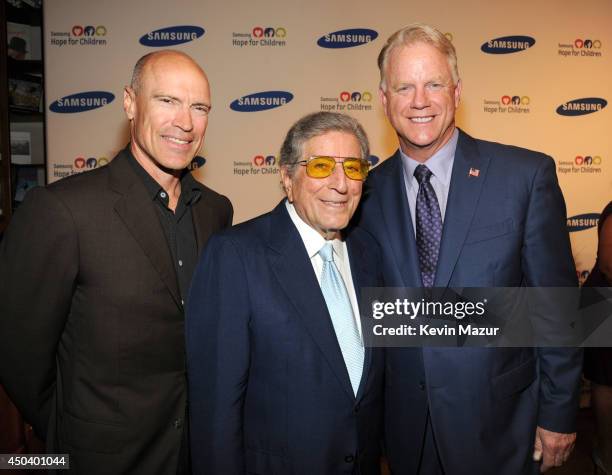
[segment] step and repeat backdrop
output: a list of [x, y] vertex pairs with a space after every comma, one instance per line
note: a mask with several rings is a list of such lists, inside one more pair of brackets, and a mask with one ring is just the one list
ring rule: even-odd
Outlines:
[[396, 151], [397, 138], [385, 119], [378, 97], [377, 55], [389, 34], [412, 22], [428, 22], [447, 34], [457, 48], [463, 93], [457, 124], [473, 136], [542, 151], [554, 157], [568, 209], [568, 225], [580, 280], [584, 280], [595, 262], [598, 214], [612, 197], [612, 96], [612, 1], [592, 0], [577, 3], [554, 0], [495, 2], [444, 0], [428, 3], [411, 0], [385, 0], [375, 3], [365, 0], [309, 1], [275, 0], [214, 2], [210, 0], [110, 0], [103, 2], [54, 0], [45, 2], [44, 34], [48, 171], [48, 182], [105, 165], [129, 140], [127, 122], [122, 109], [122, 90], [129, 83], [134, 62], [143, 54], [163, 48], [179, 49], [191, 55], [205, 68], [211, 83], [213, 107], [201, 157], [191, 163], [196, 177], [233, 200], [236, 223], [270, 210], [282, 197], [277, 163], [278, 151], [289, 126], [305, 113], [321, 110], [346, 112], [362, 122], [372, 142], [372, 162], [378, 163]]

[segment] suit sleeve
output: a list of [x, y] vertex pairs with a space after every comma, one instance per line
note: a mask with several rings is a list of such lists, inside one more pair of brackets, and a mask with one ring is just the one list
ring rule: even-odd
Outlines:
[[36, 188], [31, 190], [13, 218], [0, 247], [0, 381], [25, 419], [32, 424], [40, 437], [45, 438], [55, 390], [56, 376], [56, 352], [70, 308], [73, 289], [78, 267], [78, 251], [77, 236], [73, 220], [67, 208], [52, 192], [44, 188]]
[[[522, 256], [527, 285], [531, 287], [577, 287], [577, 281], [566, 224], [566, 212], [564, 200], [556, 178], [554, 161], [548, 156], [536, 172], [530, 197], [525, 226], [525, 237]], [[582, 365], [582, 350], [577, 348], [539, 348], [537, 352], [540, 377], [540, 393], [538, 425], [548, 430], [563, 433], [575, 432], [575, 422], [578, 403]], [[554, 308], [556, 302], [552, 302], [550, 307]]]
[[248, 284], [241, 258], [234, 244], [223, 236], [214, 235], [209, 241], [195, 272], [191, 287], [186, 319], [186, 341], [189, 390], [192, 461], [194, 473], [245, 474], [243, 438], [243, 404], [248, 381], [249, 359], [249, 332], [248, 328], [250, 311]]

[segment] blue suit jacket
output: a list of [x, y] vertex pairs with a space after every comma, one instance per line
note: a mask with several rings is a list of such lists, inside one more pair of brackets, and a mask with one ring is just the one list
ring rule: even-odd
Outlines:
[[[558, 432], [574, 432], [582, 354], [572, 349], [497, 348], [426, 348], [422, 349], [388, 349], [386, 356], [386, 443], [389, 461], [394, 473], [416, 474], [428, 407], [443, 466], [447, 475], [492, 473], [514, 475], [533, 471], [531, 459], [536, 425]], [[546, 155], [515, 147], [477, 140], [460, 131], [453, 169], [435, 283], [435, 287], [499, 287], [532, 286], [550, 287], [577, 286], [576, 277], [565, 220], [565, 204], [556, 178], [554, 161]], [[383, 252], [383, 274], [386, 286], [417, 287], [422, 286], [413, 227], [405, 191], [402, 163], [399, 151], [370, 174], [359, 218], [360, 224], [378, 240]], [[470, 167], [479, 171], [479, 177], [469, 176]]]
[[[300, 236], [282, 202], [271, 212], [212, 237], [200, 261], [192, 283], [186, 322], [193, 468], [196, 474], [291, 474], [318, 475], [348, 473], [379, 474], [380, 445], [382, 438], [383, 351], [366, 349], [364, 370], [357, 398], [353, 393], [346, 368], [316, 276]], [[380, 285], [378, 246], [371, 236], [358, 228], [347, 236], [347, 244], [355, 288]]]

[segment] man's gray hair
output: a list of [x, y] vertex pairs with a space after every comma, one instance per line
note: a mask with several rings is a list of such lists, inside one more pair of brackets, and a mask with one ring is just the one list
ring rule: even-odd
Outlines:
[[369, 142], [366, 134], [360, 123], [354, 118], [344, 114], [324, 111], [309, 114], [298, 120], [289, 130], [282, 145], [280, 152], [279, 166], [286, 167], [289, 177], [293, 175], [297, 162], [308, 158], [303, 156], [305, 143], [315, 137], [334, 131], [351, 134], [356, 137], [360, 145], [362, 158], [369, 159]]
[[141, 86], [142, 79], [142, 75], [145, 67], [147, 63], [156, 52], [152, 52], [147, 54], [146, 54], [139, 58], [134, 67], [133, 70], [130, 86], [135, 93], [138, 94]]
[[459, 76], [456, 51], [452, 43], [446, 35], [430, 25], [416, 23], [407, 26], [397, 31], [390, 36], [381, 51], [378, 57], [378, 65], [380, 72], [380, 86], [382, 90], [386, 90], [385, 76], [388, 59], [392, 51], [396, 48], [402, 46], [410, 46], [419, 43], [423, 43], [431, 45], [446, 57], [450, 68], [454, 86], [459, 82]]

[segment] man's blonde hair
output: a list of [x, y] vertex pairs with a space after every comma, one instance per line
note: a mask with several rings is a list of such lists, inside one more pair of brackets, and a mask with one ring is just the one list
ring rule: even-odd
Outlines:
[[378, 57], [378, 65], [380, 72], [380, 88], [386, 90], [385, 73], [388, 59], [393, 49], [402, 46], [410, 46], [419, 43], [429, 44], [435, 48], [447, 58], [454, 84], [457, 85], [459, 78], [456, 51], [448, 37], [432, 26], [424, 24], [415, 23], [407, 26], [397, 31], [390, 36], [381, 51]]

